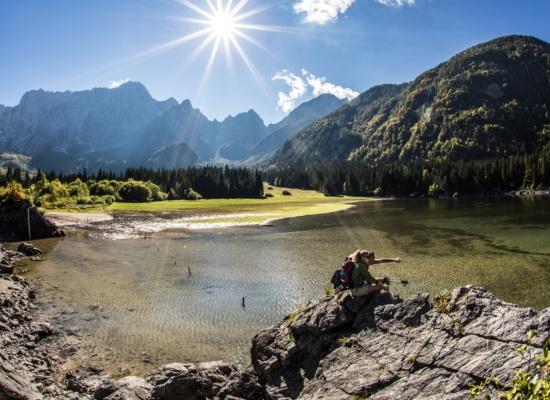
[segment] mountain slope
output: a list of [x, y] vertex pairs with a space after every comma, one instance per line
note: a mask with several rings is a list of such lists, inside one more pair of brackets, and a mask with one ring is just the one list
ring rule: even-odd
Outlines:
[[134, 144], [133, 148], [128, 156], [131, 160], [132, 164], [138, 165], [142, 163], [155, 151], [171, 144], [177, 141], [185, 141], [201, 159], [208, 160], [213, 156], [215, 151], [214, 146], [211, 146], [204, 141], [215, 136], [216, 125], [212, 122], [197, 109], [193, 108], [189, 100], [185, 100], [180, 105], [176, 105], [172, 107], [163, 114], [154, 119], [141, 128]]
[[187, 143], [181, 141], [177, 141], [154, 152], [151, 157], [147, 161], [145, 166], [155, 169], [173, 169], [182, 168], [195, 165], [199, 160], [198, 156], [192, 150]]
[[135, 138], [142, 126], [177, 104], [176, 100], [156, 101], [141, 83], [129, 82], [115, 89], [98, 88], [79, 92], [48, 92], [41, 90], [26, 92], [18, 106], [5, 109], [0, 115], [0, 149], [32, 156], [34, 166], [45, 169], [61, 169], [72, 170], [87, 167], [101, 167], [120, 162], [120, 151], [126, 148]]
[[233, 160], [239, 160], [247, 156], [253, 150], [254, 146], [266, 136], [267, 130], [263, 121], [259, 115], [253, 110], [249, 110], [248, 112], [239, 114], [234, 117], [227, 117], [219, 126], [218, 142], [220, 146], [220, 156], [226, 159]]
[[302, 131], [282, 147], [270, 161], [276, 164], [297, 162], [304, 163], [350, 160], [376, 162], [407, 160], [470, 160], [536, 151], [550, 141], [550, 45], [536, 38], [521, 36], [507, 36], [470, 48], [431, 70], [422, 74], [410, 84], [381, 86], [372, 88], [344, 107]]
[[256, 159], [274, 152], [290, 137], [304, 128], [342, 106], [346, 102], [330, 94], [323, 94], [314, 99], [304, 103], [296, 108], [286, 117], [278, 123], [270, 125], [268, 128], [269, 135], [263, 140], [256, 145], [251, 154]]

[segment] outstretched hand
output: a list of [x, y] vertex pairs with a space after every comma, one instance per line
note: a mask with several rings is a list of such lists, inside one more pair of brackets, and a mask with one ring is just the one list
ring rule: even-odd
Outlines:
[[394, 260], [396, 263], [400, 263], [401, 261], [401, 259], [399, 258], [397, 258]]

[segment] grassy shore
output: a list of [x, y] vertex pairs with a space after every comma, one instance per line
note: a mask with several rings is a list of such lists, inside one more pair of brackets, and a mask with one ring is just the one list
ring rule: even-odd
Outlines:
[[[321, 214], [341, 211], [351, 207], [353, 202], [366, 200], [366, 198], [350, 197], [327, 197], [320, 193], [308, 190], [290, 189], [267, 186], [265, 192], [274, 196], [263, 199], [218, 199], [193, 201], [183, 200], [164, 201], [143, 203], [127, 203], [117, 202], [110, 206], [79, 209], [58, 209], [46, 210], [46, 214], [74, 213], [91, 214], [142, 213], [182, 213], [187, 214], [191, 217], [190, 222], [205, 223], [245, 224], [265, 223], [271, 220], [301, 216]], [[282, 194], [284, 190], [290, 191], [290, 196]], [[197, 220], [192, 219], [195, 215]]]

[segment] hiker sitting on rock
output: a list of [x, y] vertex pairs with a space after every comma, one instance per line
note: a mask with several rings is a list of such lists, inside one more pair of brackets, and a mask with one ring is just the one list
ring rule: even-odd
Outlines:
[[401, 262], [400, 258], [390, 259], [392, 258], [376, 259], [374, 252], [366, 250], [358, 250], [350, 255], [349, 259], [355, 263], [351, 276], [351, 285], [353, 296], [366, 296], [378, 293], [382, 290], [389, 291], [388, 286], [384, 283], [384, 279], [375, 279], [369, 271], [369, 265], [393, 262]]

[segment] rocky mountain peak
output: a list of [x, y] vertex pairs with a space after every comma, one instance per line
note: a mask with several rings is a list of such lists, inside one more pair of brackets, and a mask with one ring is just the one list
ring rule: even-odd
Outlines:
[[186, 99], [187, 100], [183, 100], [180, 105], [180, 109], [183, 111], [187, 111], [188, 112], [192, 110], [193, 110], [193, 108], [192, 104], [190, 100]]

